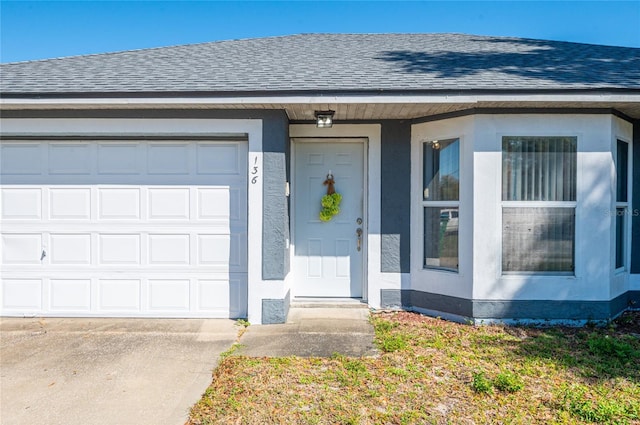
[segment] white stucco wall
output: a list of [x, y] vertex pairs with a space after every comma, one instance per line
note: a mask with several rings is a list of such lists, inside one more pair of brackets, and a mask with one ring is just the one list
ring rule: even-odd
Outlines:
[[[609, 300], [609, 281], [611, 266], [611, 221], [605, 216], [613, 201], [611, 178], [611, 115], [480, 115], [476, 117], [475, 129], [476, 141], [474, 157], [479, 164], [474, 170], [476, 176], [483, 175], [483, 180], [495, 182], [493, 194], [486, 197], [477, 184], [475, 195], [477, 211], [493, 216], [493, 220], [476, 220], [474, 231], [474, 299], [509, 300]], [[506, 135], [520, 135], [573, 136], [577, 137], [577, 172], [575, 262], [575, 276], [531, 275], [501, 275], [501, 268], [501, 150], [501, 138]], [[494, 253], [487, 255], [480, 252]]]
[[[410, 287], [415, 290], [464, 298], [471, 298], [473, 289], [473, 243], [472, 238], [474, 223], [474, 207], [473, 190], [475, 177], [473, 172], [474, 166], [475, 116], [464, 117], [413, 125], [411, 136], [411, 180], [412, 184], [411, 195], [412, 202], [411, 213], [411, 227], [412, 231], [411, 248], [411, 270]], [[424, 231], [422, 197], [423, 199], [422, 143], [428, 141], [449, 139], [460, 138], [460, 198], [459, 221], [459, 272], [423, 268], [423, 254], [424, 248], [423, 237]]]

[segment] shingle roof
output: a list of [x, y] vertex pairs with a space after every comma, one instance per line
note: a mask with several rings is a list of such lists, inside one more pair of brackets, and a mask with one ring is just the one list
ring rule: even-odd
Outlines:
[[0, 65], [2, 95], [121, 93], [131, 95], [146, 93], [243, 93], [266, 94], [278, 92], [418, 91], [611, 89], [640, 89], [640, 49], [527, 39], [453, 34], [303, 34], [288, 36], [226, 41], [6, 64]]

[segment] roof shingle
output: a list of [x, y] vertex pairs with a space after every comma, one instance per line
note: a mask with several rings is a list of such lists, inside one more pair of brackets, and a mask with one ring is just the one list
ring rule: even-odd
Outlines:
[[289, 36], [226, 41], [5, 64], [0, 67], [0, 82], [2, 95], [66, 94], [143, 93], [171, 94], [176, 93], [239, 93], [268, 94], [278, 92], [352, 92], [418, 91], [616, 89], [640, 89], [640, 49], [527, 39], [456, 34], [302, 34]]

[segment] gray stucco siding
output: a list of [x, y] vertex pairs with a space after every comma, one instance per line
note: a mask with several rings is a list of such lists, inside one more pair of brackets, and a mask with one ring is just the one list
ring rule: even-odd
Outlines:
[[551, 321], [560, 320], [580, 321], [587, 320], [600, 321], [613, 319], [628, 308], [640, 308], [640, 291], [629, 291], [609, 301], [565, 301], [543, 300], [473, 300], [413, 290], [381, 290], [381, 308], [391, 308], [396, 309], [403, 308], [421, 311], [428, 311], [432, 314], [441, 313], [462, 318], [471, 318], [477, 321], [485, 319], [514, 320], [547, 320]]
[[636, 290], [632, 291], [628, 291], [628, 304], [629, 308], [633, 309], [640, 310], [640, 290]]
[[263, 173], [264, 177], [263, 196], [263, 215], [262, 274], [264, 280], [283, 280], [289, 272], [289, 249], [286, 243], [289, 238], [289, 212], [288, 199], [286, 195], [286, 183], [288, 179], [288, 168], [290, 147], [288, 118], [283, 111], [266, 111], [262, 117], [263, 121]]
[[289, 312], [290, 304], [290, 290], [283, 299], [262, 299], [262, 324], [280, 324], [285, 323]]
[[381, 121], [381, 266], [381, 272], [410, 273], [410, 210], [411, 200], [410, 196], [411, 180], [411, 125], [410, 121], [394, 120]]
[[501, 319], [524, 320], [528, 319], [543, 320], [606, 320], [612, 317], [611, 310], [611, 302], [603, 301], [563, 301], [541, 300], [504, 300], [498, 301], [482, 300], [473, 302], [473, 317], [476, 319], [490, 319], [494, 318]]

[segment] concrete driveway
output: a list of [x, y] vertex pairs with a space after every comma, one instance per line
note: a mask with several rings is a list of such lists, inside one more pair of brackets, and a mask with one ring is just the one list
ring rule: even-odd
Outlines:
[[5, 425], [42, 424], [88, 425], [126, 424], [181, 425], [186, 421], [189, 409], [200, 397], [211, 381], [211, 372], [218, 362], [220, 353], [227, 350], [236, 339], [238, 329], [234, 321], [219, 319], [21, 319], [5, 318], [0, 321], [0, 424]]

